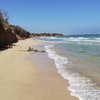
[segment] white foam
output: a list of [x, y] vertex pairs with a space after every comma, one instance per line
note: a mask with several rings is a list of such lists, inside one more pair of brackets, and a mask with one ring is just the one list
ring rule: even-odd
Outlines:
[[[100, 38], [93, 38], [79, 37], [62, 37], [64, 38], [58, 37], [41, 37], [40, 40], [42, 39], [51, 43], [67, 43], [65, 42], [70, 43], [74, 43], [83, 44], [87, 44], [88, 46], [88, 44], [92, 45], [93, 44], [100, 44]], [[50, 41], [51, 39], [52, 41]], [[53, 40], [54, 40], [55, 41], [53, 41]]]
[[82, 76], [78, 73], [74, 73], [68, 70], [68, 68], [70, 67], [66, 66], [72, 62], [69, 62], [67, 58], [59, 55], [57, 54], [56, 53], [56, 52], [52, 50], [53, 45], [47, 45], [49, 46], [45, 46], [47, 53], [48, 51], [48, 56], [52, 59], [54, 59], [55, 63], [57, 69], [59, 74], [61, 74], [63, 78], [68, 80], [70, 85], [68, 88], [71, 92], [71, 95], [76, 96], [80, 99], [78, 100], [100, 100], [100, 89], [96, 88], [95, 89], [95, 84], [92, 83], [90, 79], [87, 78]]
[[[52, 42], [60, 43], [63, 42], [63, 43], [70, 42], [78, 43], [85, 44], [91, 44], [96, 43], [100, 44], [100, 38], [93, 38], [79, 37], [40, 37], [40, 39], [43, 39], [47, 41]], [[51, 40], [52, 40], [52, 41], [48, 41]], [[53, 41], [53, 40], [54, 40], [55, 41]]]
[[84, 44], [89, 43], [100, 43], [100, 38], [93, 38], [95, 39], [89, 38], [79, 37], [75, 38], [77, 37], [71, 37], [63, 39], [68, 42], [73, 42], [80, 43], [78, 42], [82, 43], [86, 43]]

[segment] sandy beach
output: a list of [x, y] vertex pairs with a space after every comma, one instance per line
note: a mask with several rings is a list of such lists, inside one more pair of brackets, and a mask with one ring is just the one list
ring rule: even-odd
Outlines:
[[24, 40], [21, 40], [13, 46], [14, 47], [7, 50], [1, 51], [0, 52], [0, 100], [79, 100], [75, 97], [71, 96], [69, 91], [67, 89], [68, 84], [66, 80], [65, 80], [57, 73], [53, 60], [52, 60], [48, 58], [46, 53], [41, 53], [27, 52], [28, 47], [31, 46], [36, 45], [40, 45], [40, 42], [36, 40], [28, 39]]

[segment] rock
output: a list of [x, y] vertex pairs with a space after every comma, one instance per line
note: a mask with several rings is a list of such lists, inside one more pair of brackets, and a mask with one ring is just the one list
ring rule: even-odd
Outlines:
[[17, 42], [18, 40], [15, 33], [14, 34], [14, 30], [6, 23], [2, 22], [0, 22], [0, 48], [3, 48], [7, 46], [12, 44], [13, 43]]
[[38, 50], [34, 48], [28, 47], [30, 48], [26, 51], [32, 52], [30, 51], [39, 52], [46, 52], [44, 51]]

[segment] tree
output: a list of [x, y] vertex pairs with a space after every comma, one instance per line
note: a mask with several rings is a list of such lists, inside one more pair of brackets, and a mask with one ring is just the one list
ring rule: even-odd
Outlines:
[[8, 13], [7, 12], [0, 10], [0, 22], [3, 22], [8, 23], [8, 18], [9, 20]]

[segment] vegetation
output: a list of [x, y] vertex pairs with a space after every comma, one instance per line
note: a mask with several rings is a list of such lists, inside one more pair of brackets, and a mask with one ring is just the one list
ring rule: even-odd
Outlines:
[[8, 18], [9, 20], [8, 13], [7, 12], [0, 10], [0, 23], [4, 22], [8, 24]]
[[20, 27], [19, 26], [9, 25], [8, 20], [9, 18], [7, 12], [3, 11], [0, 10], [0, 48], [3, 48], [10, 47], [10, 45], [13, 45], [11, 44], [16, 42], [20, 39], [22, 39], [29, 38], [31, 34], [27, 31]]
[[30, 38], [31, 33], [20, 27], [21, 26], [10, 25], [10, 27], [12, 27], [17, 35], [21, 37], [22, 39], [26, 38]]
[[53, 37], [58, 36], [63, 36], [63, 34], [53, 33], [32, 33], [32, 35], [33, 37], [38, 36], [38, 37], [43, 36], [55, 36]]

